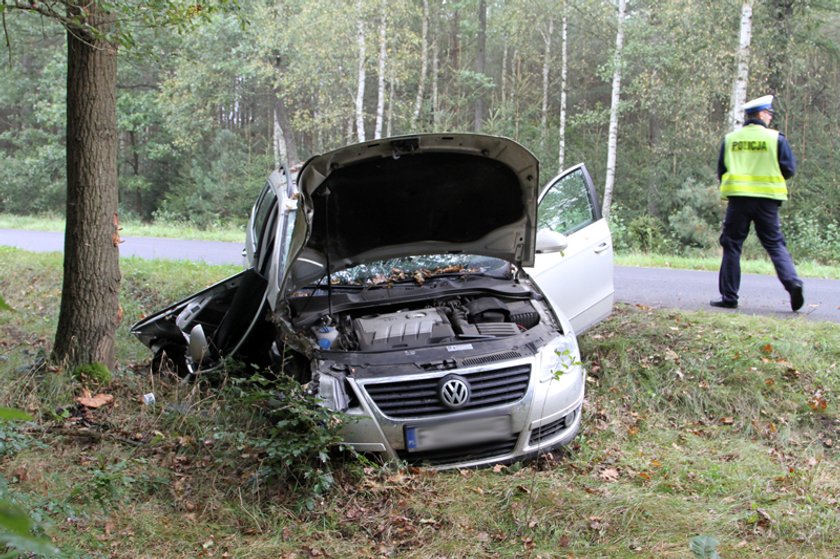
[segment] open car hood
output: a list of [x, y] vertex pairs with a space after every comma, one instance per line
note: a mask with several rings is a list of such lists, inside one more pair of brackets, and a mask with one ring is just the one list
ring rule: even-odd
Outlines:
[[[525, 266], [533, 266], [538, 190], [538, 162], [534, 155], [518, 143], [505, 138], [468, 134], [433, 135], [429, 134], [377, 140], [345, 147], [310, 159], [297, 176], [301, 199], [295, 228], [306, 230], [304, 244], [292, 248], [292, 255], [326, 271], [326, 266], [335, 271], [367, 262], [412, 255], [458, 253], [496, 257]], [[291, 272], [299, 281], [312, 274], [299, 269]]]

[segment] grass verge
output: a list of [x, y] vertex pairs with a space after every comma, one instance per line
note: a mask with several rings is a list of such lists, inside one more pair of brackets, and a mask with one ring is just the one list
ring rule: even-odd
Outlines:
[[[333, 491], [313, 498], [297, 486], [265, 483], [265, 456], [255, 448], [254, 427], [261, 420], [249, 402], [239, 399], [231, 386], [184, 385], [174, 379], [149, 375], [147, 350], [128, 336], [127, 328], [135, 319], [239, 269], [136, 260], [123, 263], [125, 321], [119, 332], [120, 365], [106, 391], [115, 397], [113, 404], [81, 412], [73, 401], [81, 386], [60, 372], [32, 365], [51, 347], [60, 290], [60, 257], [0, 248], [0, 292], [13, 311], [0, 312], [0, 404], [24, 408], [39, 419], [24, 425], [0, 424], [0, 495], [25, 506], [67, 557], [236, 557], [241, 558], [378, 557], [633, 557], [686, 558], [692, 537], [705, 534], [720, 540], [720, 556], [754, 558], [833, 558], [840, 547], [840, 460], [836, 450], [840, 440], [840, 328], [835, 324], [718, 313], [686, 313], [619, 306], [609, 320], [580, 338], [589, 377], [582, 432], [569, 448], [528, 464], [444, 473], [351, 462], [337, 470]], [[151, 391], [158, 397], [155, 407], [142, 405], [140, 396]]]
[[[122, 228], [121, 235], [125, 237], [131, 236], [140, 237], [157, 237], [196, 240], [242, 242], [245, 236], [244, 223], [240, 226], [229, 224], [206, 228], [200, 228], [184, 223], [147, 223], [135, 220], [125, 220], [120, 222]], [[65, 221], [63, 216], [50, 215], [22, 216], [7, 214], [0, 214], [0, 228], [63, 232], [65, 228]]]
[[[625, 266], [680, 269], [718, 271], [720, 266], [720, 256], [710, 257], [698, 257], [676, 256], [641, 253], [624, 253], [615, 255], [615, 261], [617, 265]], [[796, 261], [796, 267], [800, 276], [808, 278], [840, 279], [840, 267], [821, 264], [809, 261]], [[751, 274], [776, 275], [771, 261], [754, 250], [755, 257], [751, 258], [742, 258], [741, 263], [742, 272]]]

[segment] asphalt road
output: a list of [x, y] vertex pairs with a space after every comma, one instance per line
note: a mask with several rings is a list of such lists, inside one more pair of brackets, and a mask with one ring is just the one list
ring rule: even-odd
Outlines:
[[[120, 257], [137, 257], [145, 259], [157, 259], [202, 261], [209, 264], [244, 264], [242, 253], [244, 243], [184, 240], [148, 237], [122, 237], [123, 242], [120, 246]], [[0, 245], [12, 246], [34, 252], [64, 252], [64, 233], [5, 229], [0, 229]]]
[[[743, 275], [738, 310], [715, 309], [708, 306], [709, 300], [717, 297], [717, 272], [625, 267], [616, 267], [614, 276], [616, 301], [650, 307], [774, 316], [784, 318], [807, 319], [840, 323], [840, 280], [804, 279], [805, 306], [796, 314], [790, 311], [788, 294], [774, 276]], [[242, 243], [203, 241], [188, 241], [162, 238], [124, 237], [124, 242], [120, 247], [121, 256], [149, 259], [193, 260], [214, 264], [243, 264]], [[0, 245], [13, 246], [35, 252], [63, 251], [64, 233], [0, 229]]]

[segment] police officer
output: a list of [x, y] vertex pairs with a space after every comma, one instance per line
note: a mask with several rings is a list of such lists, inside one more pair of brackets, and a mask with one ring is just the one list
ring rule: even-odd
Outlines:
[[773, 117], [773, 95], [767, 95], [744, 104], [746, 121], [743, 127], [726, 135], [721, 146], [718, 164], [721, 197], [729, 200], [720, 238], [723, 253], [719, 276], [720, 299], [709, 301], [712, 307], [737, 308], [741, 275], [740, 260], [743, 243], [749, 233], [750, 223], [754, 223], [757, 236], [770, 257], [780, 281], [789, 293], [791, 309], [796, 312], [804, 304], [803, 283], [797, 273], [780, 226], [779, 207], [788, 197], [785, 179], [792, 177], [796, 170], [796, 160], [784, 135], [768, 127]]

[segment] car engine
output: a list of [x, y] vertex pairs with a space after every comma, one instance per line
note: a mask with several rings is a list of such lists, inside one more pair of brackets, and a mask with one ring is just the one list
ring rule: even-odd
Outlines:
[[[496, 297], [485, 296], [476, 298], [456, 297], [437, 302], [432, 306], [424, 306], [376, 314], [366, 314], [355, 316], [351, 313], [344, 313], [336, 317], [335, 333], [329, 328], [314, 328], [313, 332], [322, 348], [342, 351], [384, 351], [425, 347], [434, 345], [512, 336], [536, 326], [541, 320], [539, 311], [530, 300], [516, 300], [504, 301]], [[329, 343], [321, 342], [328, 337]]]

